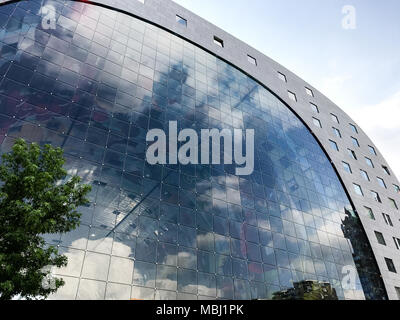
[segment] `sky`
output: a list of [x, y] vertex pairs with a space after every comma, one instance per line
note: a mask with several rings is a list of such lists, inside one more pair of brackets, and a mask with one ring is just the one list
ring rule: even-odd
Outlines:
[[[398, 178], [400, 178], [400, 0], [394, 0], [263, 0], [174, 0], [174, 1], [245, 42], [281, 64], [309, 83], [324, 94], [352, 117], [371, 139], [382, 154]], [[353, 11], [342, 11], [351, 5]]]

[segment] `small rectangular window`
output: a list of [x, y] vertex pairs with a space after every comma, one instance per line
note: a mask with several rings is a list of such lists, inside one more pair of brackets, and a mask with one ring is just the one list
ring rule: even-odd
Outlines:
[[339, 120], [337, 116], [331, 113], [332, 122], [333, 120], [334, 122], [339, 123]]
[[351, 174], [352, 172], [351, 167], [348, 163], [344, 162], [342, 162], [343, 164], [344, 170], [349, 173]]
[[176, 22], [181, 25], [185, 27], [187, 27], [187, 20], [184, 18], [178, 15], [176, 15]]
[[332, 140], [329, 140], [331, 145], [331, 148], [336, 151], [340, 151], [339, 150], [338, 146], [336, 142]]
[[358, 133], [358, 131], [356, 127], [355, 125], [354, 127], [354, 125], [350, 123], [351, 124], [349, 124], [353, 132]]
[[398, 206], [395, 200], [390, 198], [389, 197], [389, 202], [390, 202], [392, 207], [397, 210], [398, 210]]
[[249, 62], [252, 64], [257, 66], [257, 60], [253, 57], [249, 55], [247, 57]]
[[363, 196], [363, 194], [362, 189], [360, 185], [356, 184], [353, 183], [354, 189], [356, 193], [357, 194], [361, 196]]
[[319, 119], [313, 117], [313, 119], [312, 117], [314, 125], [320, 128], [322, 128], [322, 127], [321, 123]]
[[369, 150], [371, 154], [376, 156], [377, 155], [376, 152], [375, 148], [371, 146], [367, 146], [369, 147]]
[[378, 193], [374, 191], [371, 191], [371, 195], [374, 200], [380, 203], [382, 203], [381, 199]]
[[383, 179], [379, 177], [377, 177], [377, 180], [378, 182], [381, 187], [386, 188], [386, 185]]
[[288, 95], [291, 100], [296, 101], [297, 101], [297, 99], [296, 94], [290, 91], [288, 91]]
[[214, 43], [222, 48], [224, 47], [224, 41], [221, 39], [215, 36], [214, 37]]
[[400, 193], [400, 187], [398, 185], [394, 184], [393, 183], [394, 190], [396, 193]]
[[360, 147], [359, 143], [357, 139], [353, 137], [351, 137], [352, 142], [355, 147]]
[[309, 96], [314, 97], [313, 91], [310, 89], [306, 87], [305, 88], [306, 92]]
[[375, 217], [373, 212], [371, 208], [367, 207], [363, 207], [366, 209], [367, 216], [368, 215], [371, 220], [375, 220]]
[[342, 137], [341, 134], [340, 130], [334, 127], [332, 128], [335, 135], [340, 138]]
[[390, 215], [386, 214], [387, 213], [382, 213], [382, 215], [386, 224], [392, 227], [393, 227], [393, 225]]
[[361, 169], [360, 168], [360, 173], [361, 175], [366, 181], [370, 181], [369, 176], [367, 172]]
[[399, 300], [400, 300], [400, 288], [399, 287], [395, 287], [396, 292]]
[[385, 257], [385, 260], [389, 271], [395, 273], [397, 273], [395, 266], [392, 259], [388, 258]]
[[366, 162], [368, 165], [369, 166], [373, 168], [374, 168], [374, 166], [372, 160], [369, 158], [365, 157]]
[[377, 231], [374, 231], [378, 242], [380, 244], [386, 246], [386, 242], [382, 233]]
[[283, 73], [279, 72], [278, 71], [278, 75], [279, 79], [280, 79], [285, 82], [287, 82], [287, 78], [286, 77]]
[[390, 175], [390, 172], [387, 166], [382, 165], [382, 168], [387, 175]]
[[319, 113], [319, 109], [318, 106], [312, 103], [310, 103], [310, 105], [312, 109], [315, 113]]
[[400, 239], [399, 239], [395, 237], [393, 237], [394, 242], [397, 249], [400, 250]]
[[348, 148], [348, 152], [351, 158], [354, 158], [352, 159], [357, 160], [357, 158], [356, 154], [353, 150], [349, 149]]

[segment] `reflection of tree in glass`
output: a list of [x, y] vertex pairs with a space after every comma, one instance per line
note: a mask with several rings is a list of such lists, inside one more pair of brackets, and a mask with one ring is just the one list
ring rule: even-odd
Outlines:
[[294, 283], [294, 287], [289, 289], [276, 292], [273, 293], [272, 300], [338, 300], [335, 289], [330, 286], [332, 285], [328, 282], [322, 282], [311, 280], [307, 280], [303, 281]]

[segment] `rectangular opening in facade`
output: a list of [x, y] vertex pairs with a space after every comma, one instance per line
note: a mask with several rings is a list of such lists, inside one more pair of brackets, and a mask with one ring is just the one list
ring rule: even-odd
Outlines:
[[253, 57], [249, 55], [247, 55], [247, 58], [250, 63], [256, 66], [257, 66], [257, 60]]
[[187, 20], [184, 18], [178, 15], [176, 15], [176, 22], [180, 25], [185, 26], [183, 27], [187, 27]]
[[224, 41], [216, 36], [214, 36], [214, 43], [222, 48], [224, 47]]

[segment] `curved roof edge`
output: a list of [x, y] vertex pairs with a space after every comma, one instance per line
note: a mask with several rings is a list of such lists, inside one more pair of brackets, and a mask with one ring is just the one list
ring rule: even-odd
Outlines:
[[[79, 0], [71, 0], [96, 5], [130, 14], [138, 18], [170, 32], [190, 42], [234, 66], [255, 80], [268, 89], [291, 109], [308, 128], [330, 160], [351, 202], [358, 213], [370, 243], [379, 267], [389, 299], [399, 300], [395, 288], [400, 286], [400, 274], [389, 272], [384, 257], [391, 258], [400, 271], [400, 256], [395, 246], [392, 242], [386, 248], [378, 244], [374, 231], [380, 231], [387, 237], [393, 237], [400, 238], [400, 221], [396, 216], [394, 228], [387, 226], [381, 216], [383, 212], [398, 215], [388, 199], [394, 199], [400, 206], [400, 194], [395, 192], [392, 184], [400, 185], [386, 161], [370, 139], [354, 121], [340, 108], [315, 88], [275, 61], [226, 32], [170, 0], [140, 0], [99, 0], [95, 1]], [[382, 203], [376, 202], [369, 194], [370, 189], [380, 193]], [[360, 185], [365, 193], [363, 198], [354, 192], [353, 183]], [[365, 207], [372, 208], [378, 220], [372, 220], [365, 213]], [[343, 170], [342, 160], [349, 163], [354, 171], [352, 175]], [[187, 20], [186, 28], [176, 22], [176, 14]], [[371, 181], [364, 180], [358, 172], [360, 169], [368, 172]], [[347, 149], [355, 150], [359, 160], [353, 159], [347, 155]], [[385, 181], [387, 189], [382, 188], [378, 183], [376, 177], [382, 177]], [[313, 125], [313, 117], [318, 118], [322, 124], [322, 129]], [[335, 141], [339, 147], [340, 153], [332, 149], [330, 140]], [[223, 41], [223, 48], [214, 43], [214, 35]], [[342, 138], [338, 138], [333, 132], [332, 127], [339, 129], [342, 134]], [[364, 157], [370, 158], [374, 164], [374, 169], [366, 164]], [[297, 101], [291, 100], [288, 95], [288, 91], [296, 93]], [[320, 113], [314, 113], [309, 103], [317, 105]], [[360, 148], [353, 145], [351, 137], [358, 138]], [[0, 4], [19, 2], [18, 0], [0, 0]], [[282, 81], [278, 76], [278, 71], [286, 76], [287, 82]], [[391, 175], [386, 175], [382, 168], [382, 164], [390, 170]], [[370, 154], [369, 146], [374, 146], [377, 155]], [[350, 123], [357, 126], [358, 134], [351, 130]], [[248, 55], [256, 59], [256, 65], [249, 62]], [[339, 123], [333, 122], [331, 114], [337, 115]], [[307, 94], [306, 87], [313, 91], [313, 97]]]

